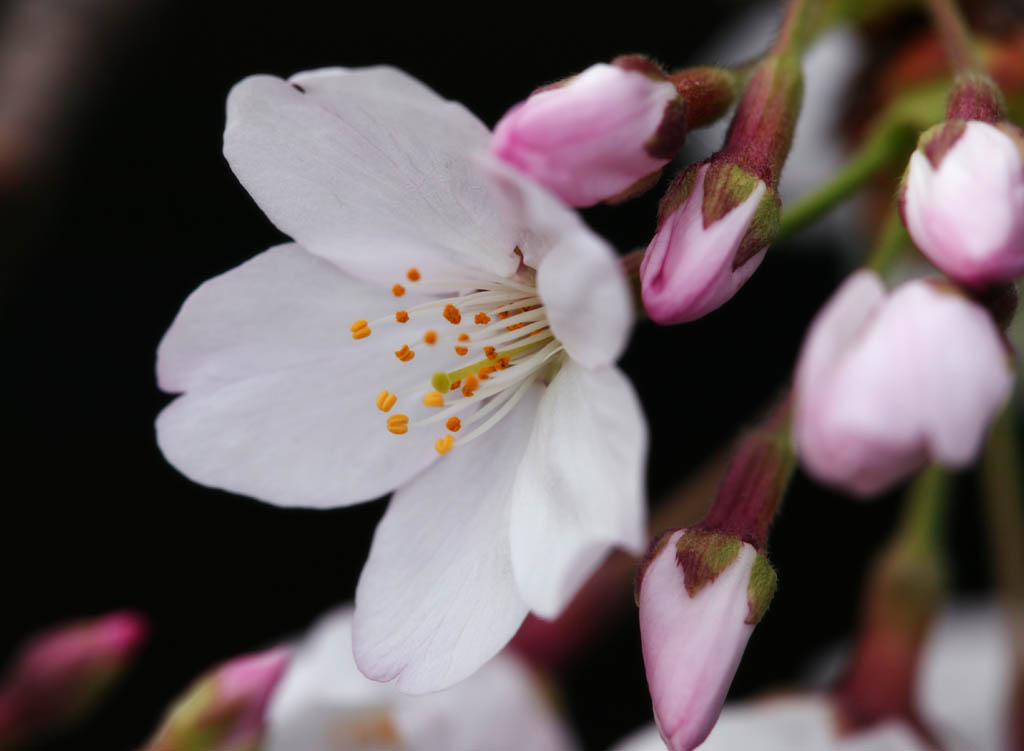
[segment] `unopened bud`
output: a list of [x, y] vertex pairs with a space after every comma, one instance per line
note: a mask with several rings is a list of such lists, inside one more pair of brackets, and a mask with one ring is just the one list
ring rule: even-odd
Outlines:
[[20, 747], [29, 740], [70, 725], [84, 717], [96, 706], [125, 671], [146, 636], [148, 626], [140, 614], [121, 612], [58, 627], [35, 637], [18, 652], [0, 690], [0, 748]]
[[635, 189], [650, 187], [662, 167], [676, 155], [685, 137], [685, 104], [672, 83], [656, 64], [640, 56], [625, 56], [607, 64], [597, 64], [563, 82], [539, 90], [505, 114], [495, 127], [490, 149], [496, 156], [530, 175], [572, 206], [589, 206], [602, 201], [631, 197]]
[[865, 497], [880, 493], [934, 460], [952, 469], [965, 467], [976, 458], [988, 426], [1010, 394], [1014, 377], [1002, 336], [986, 310], [951, 287], [920, 280], [905, 283], [889, 294], [877, 274], [862, 270], [847, 280], [818, 314], [806, 337], [796, 370], [794, 438], [803, 467], [815, 478]]
[[223, 664], [197, 680], [169, 710], [156, 734], [147, 747], [147, 751], [181, 751], [185, 749], [216, 749], [220, 751], [256, 751], [262, 746], [267, 705], [289, 662], [291, 652], [282, 646], [264, 652], [238, 657]]
[[956, 280], [973, 287], [1011, 281], [1024, 274], [1024, 132], [1007, 122], [990, 123], [979, 120], [950, 120], [931, 128], [922, 135], [908, 165], [900, 191], [900, 206], [904, 222], [916, 245], [937, 267]]
[[716, 532], [684, 529], [665, 534], [655, 542], [638, 576], [637, 596], [644, 662], [656, 721], [662, 736], [671, 751], [687, 751], [700, 745], [714, 726], [752, 630], [766, 610], [775, 590], [776, 576], [767, 559], [752, 546], [735, 537]]
[[802, 78], [799, 60], [791, 54], [770, 56], [756, 68], [743, 95], [722, 149], [704, 162], [692, 166], [677, 177], [660, 203], [658, 231], [647, 249], [641, 269], [642, 300], [649, 316], [658, 323], [673, 324], [693, 320], [709, 313], [729, 300], [755, 271], [778, 232], [781, 204], [777, 190], [782, 167], [789, 151], [802, 96]]
[[673, 182], [660, 205], [658, 229], [644, 256], [640, 272], [643, 305], [651, 319], [663, 325], [680, 323], [700, 318], [728, 301], [749, 278], [763, 260], [767, 247], [778, 231], [780, 202], [777, 193], [760, 179], [737, 165], [712, 161], [690, 166]]

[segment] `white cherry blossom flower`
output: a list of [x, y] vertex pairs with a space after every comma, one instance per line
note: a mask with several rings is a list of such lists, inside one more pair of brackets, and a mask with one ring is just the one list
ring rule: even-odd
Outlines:
[[180, 395], [157, 418], [158, 442], [169, 462], [195, 481], [284, 506], [330, 508], [365, 501], [395, 491], [377, 531], [356, 595], [353, 650], [364, 674], [415, 694], [444, 688], [467, 676], [500, 650], [530, 611], [553, 617], [613, 544], [640, 552], [644, 543], [643, 467], [647, 434], [635, 392], [615, 365], [634, 318], [626, 282], [613, 251], [552, 194], [488, 155], [489, 130], [470, 113], [396, 69], [318, 70], [284, 80], [260, 75], [237, 84], [229, 98], [224, 154], [239, 180], [278, 228], [294, 238], [203, 284], [189, 297], [160, 345], [157, 366], [160, 388]]

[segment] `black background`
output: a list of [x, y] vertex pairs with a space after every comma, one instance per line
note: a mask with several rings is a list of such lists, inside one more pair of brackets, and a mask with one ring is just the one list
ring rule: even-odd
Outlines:
[[[89, 724], [45, 748], [128, 750], [144, 741], [166, 705], [196, 674], [222, 659], [300, 632], [317, 614], [351, 597], [383, 500], [333, 512], [288, 511], [196, 486], [165, 463], [154, 445], [153, 419], [169, 398], [157, 391], [153, 373], [155, 347], [186, 295], [200, 283], [281, 239], [235, 180], [220, 153], [224, 99], [232, 83], [257, 71], [282, 75], [322, 66], [392, 63], [420, 78], [445, 96], [463, 102], [489, 124], [535, 87], [621, 53], [643, 51], [672, 66], [696, 62], [691, 52], [750, 2], [554, 6], [550, 3], [480, 4], [459, 8], [429, 2], [413, 6], [309, 2], [177, 2], [159, 6], [108, 51], [110, 60], [45, 174], [30, 186], [4, 197], [3, 285], [0, 289], [3, 421], [3, 616], [0, 620], [0, 658], [30, 632], [69, 618], [131, 606], [151, 617], [155, 631], [136, 668]], [[827, 243], [800, 252], [792, 242], [774, 249], [754, 278], [728, 306], [699, 322], [669, 330], [641, 324], [623, 364], [640, 391], [653, 433], [649, 486], [654, 499], [720, 447], [785, 384], [809, 318], [841, 278], [844, 268]], [[775, 602], [754, 636], [733, 687], [734, 697], [778, 686], [801, 675], [809, 659], [853, 628], [863, 564], [887, 532], [898, 508], [891, 498], [867, 505], [830, 494], [798, 475], [769, 547], [781, 583]], [[621, 619], [561, 677], [569, 715], [587, 749], [601, 749], [650, 718], [634, 611], [625, 600]], [[629, 206], [587, 212], [591, 223], [624, 251], [646, 244], [654, 224], [657, 190]], [[978, 588], [986, 578], [968, 477], [953, 525], [960, 588]]]

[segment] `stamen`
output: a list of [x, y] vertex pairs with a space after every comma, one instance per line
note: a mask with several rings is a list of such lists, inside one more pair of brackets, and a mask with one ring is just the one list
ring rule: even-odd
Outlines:
[[478, 380], [474, 375], [470, 375], [466, 378], [466, 382], [462, 389], [462, 394], [467, 398], [472, 396], [474, 391], [478, 388], [479, 384]]
[[493, 346], [485, 346], [483, 349], [485, 356], [490, 360], [494, 360], [498, 358], [496, 350]]
[[453, 382], [452, 382], [449, 390], [453, 391], [459, 389], [461, 385], [461, 380], [457, 380]]
[[405, 293], [405, 288], [400, 284], [395, 284], [392, 288], [392, 292], [395, 297], [402, 297]]
[[436, 331], [432, 330], [427, 330], [424, 335], [424, 342], [429, 345], [434, 345], [437, 340], [437, 335]]
[[484, 325], [491, 322], [490, 317], [485, 313], [481, 312], [476, 314], [474, 318], [474, 323], [480, 325]]
[[399, 360], [403, 362], [410, 361], [415, 356], [415, 352], [410, 349], [408, 345], [403, 345], [402, 348], [394, 353]]
[[489, 378], [489, 374], [494, 372], [497, 370], [496, 366], [491, 365], [489, 366], [485, 366], [481, 368], [477, 371], [477, 377], [481, 380], [486, 380]]
[[386, 390], [382, 390], [378, 395], [376, 401], [377, 408], [385, 412], [390, 411], [397, 401], [397, 395], [393, 394]]
[[470, 340], [470, 338], [468, 334], [464, 332], [463, 332], [458, 335], [457, 340], [461, 342], [465, 342]]
[[460, 430], [461, 426], [461, 420], [457, 417], [450, 417], [446, 422], [446, 428], [452, 432], [456, 432]]
[[444, 406], [444, 400], [442, 394], [438, 391], [432, 391], [425, 394], [423, 398], [423, 405], [429, 407], [440, 407]]
[[396, 414], [387, 418], [386, 423], [387, 429], [392, 433], [398, 435], [405, 434], [408, 430], [409, 416], [402, 414]]
[[398, 323], [406, 323], [409, 319], [409, 315], [407, 311], [401, 310], [395, 313], [395, 318]]
[[408, 280], [412, 282], [420, 281], [421, 275], [417, 268], [413, 267], [408, 270], [406, 274]]
[[460, 356], [465, 356], [468, 352], [468, 348], [463, 346], [458, 346], [458, 345], [454, 347], [454, 351]]
[[352, 333], [352, 337], [357, 340], [368, 337], [371, 333], [371, 328], [370, 330], [367, 320], [361, 319], [356, 321], [350, 326], [350, 330]]
[[461, 314], [458, 308], [456, 308], [453, 304], [449, 303], [444, 307], [443, 314], [444, 318], [454, 325], [458, 325], [461, 321]]
[[443, 455], [449, 452], [454, 442], [454, 437], [450, 435], [447, 435], [442, 438], [437, 439], [435, 443], [435, 449], [439, 454]]

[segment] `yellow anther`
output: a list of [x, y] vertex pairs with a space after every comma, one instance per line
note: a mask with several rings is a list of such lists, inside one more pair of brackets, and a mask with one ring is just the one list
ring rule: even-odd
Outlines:
[[466, 379], [465, 383], [462, 388], [462, 392], [465, 397], [471, 397], [479, 385], [478, 379], [473, 375], [469, 375]]
[[405, 293], [405, 288], [400, 284], [395, 284], [392, 289], [392, 292], [395, 297], [402, 297]]
[[453, 382], [452, 382], [450, 386], [450, 390], [456, 390], [460, 388], [461, 384], [461, 380], [457, 380]]
[[402, 323], [408, 322], [409, 318], [408, 312], [403, 310], [395, 312], [395, 317], [397, 322]]
[[393, 394], [386, 390], [382, 390], [378, 395], [376, 401], [377, 408], [385, 412], [390, 411], [397, 401], [397, 395]]
[[439, 454], [443, 455], [449, 452], [454, 442], [454, 437], [450, 435], [446, 435], [435, 442], [435, 449]]
[[470, 340], [470, 338], [468, 334], [464, 332], [463, 332], [458, 335], [457, 340], [461, 342], [466, 342]]
[[437, 335], [436, 331], [432, 330], [427, 330], [424, 335], [424, 342], [429, 345], [434, 345], [437, 340]]
[[488, 360], [494, 360], [498, 359], [498, 355], [495, 348], [492, 346], [485, 346], [483, 350], [485, 355]]
[[454, 348], [455, 352], [460, 356], [465, 356], [468, 352], [468, 348], [463, 346], [456, 345]]
[[457, 307], [449, 303], [444, 307], [443, 314], [444, 318], [454, 325], [458, 325], [461, 321], [461, 314]]
[[354, 339], [360, 339], [368, 337], [371, 333], [371, 328], [370, 330], [367, 320], [361, 319], [356, 321], [350, 326], [350, 330]]
[[409, 416], [402, 414], [396, 414], [387, 418], [386, 423], [387, 429], [394, 434], [405, 434], [408, 430]]
[[490, 322], [491, 320], [489, 316], [485, 313], [481, 312], [475, 315], [474, 319], [474, 323], [480, 325], [484, 325]]
[[415, 356], [415, 352], [410, 349], [408, 345], [403, 345], [401, 349], [394, 352], [395, 356], [401, 361], [406, 362], [410, 360]]
[[406, 274], [408, 280], [412, 282], [418, 281], [421, 277], [421, 275], [417, 268], [413, 267], [408, 270]]
[[497, 368], [495, 365], [489, 365], [481, 368], [477, 371], [477, 375], [480, 380], [488, 380], [490, 373], [496, 372]]
[[460, 430], [461, 426], [461, 422], [459, 418], [453, 416], [446, 421], [446, 428], [452, 432], [456, 432]]
[[423, 405], [429, 407], [439, 407], [444, 406], [444, 400], [442, 394], [438, 391], [432, 391], [425, 394], [423, 398]]

